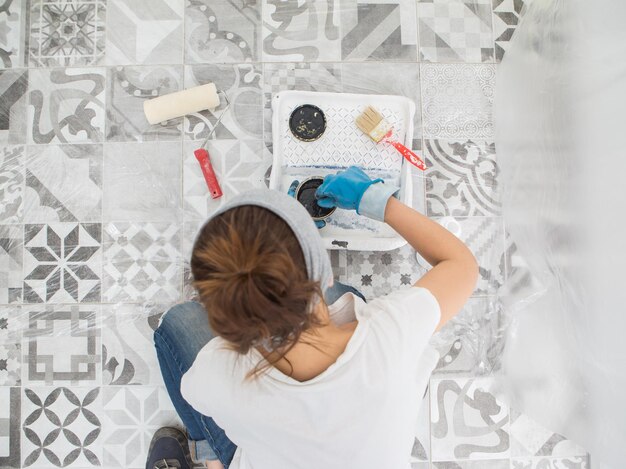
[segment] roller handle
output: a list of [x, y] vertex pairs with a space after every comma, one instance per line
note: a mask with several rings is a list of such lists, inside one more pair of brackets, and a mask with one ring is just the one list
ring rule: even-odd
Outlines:
[[199, 163], [206, 182], [210, 192], [211, 197], [214, 199], [221, 197], [223, 193], [219, 184], [218, 180], [211, 163], [209, 154], [207, 150], [203, 148], [201, 148], [194, 151], [194, 154]]

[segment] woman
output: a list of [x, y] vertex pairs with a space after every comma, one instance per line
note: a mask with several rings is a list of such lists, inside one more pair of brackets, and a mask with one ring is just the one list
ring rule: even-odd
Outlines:
[[[194, 245], [191, 266], [200, 301], [172, 307], [155, 333], [155, 343], [167, 390], [194, 443], [194, 458], [205, 462], [209, 469], [372, 468], [408, 469], [419, 404], [437, 360], [436, 352], [427, 347], [430, 336], [460, 310], [475, 287], [478, 272], [476, 260], [466, 246], [447, 230], [393, 198], [398, 189], [372, 179], [355, 167], [327, 177], [317, 193], [320, 205], [337, 206], [388, 223], [434, 267], [413, 286], [366, 303], [358, 291], [332, 281], [329, 259], [313, 221], [295, 200], [272, 190], [252, 191], [232, 199], [202, 227]], [[180, 435], [162, 433], [154, 439], [147, 467], [190, 467], [188, 454]]]

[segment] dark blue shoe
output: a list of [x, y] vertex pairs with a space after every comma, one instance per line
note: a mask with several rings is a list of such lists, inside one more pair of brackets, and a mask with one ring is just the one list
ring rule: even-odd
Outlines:
[[148, 457], [146, 464], [146, 469], [192, 469], [192, 460], [190, 454], [186, 435], [181, 431], [175, 428], [169, 427], [163, 427], [155, 433], [150, 444]]

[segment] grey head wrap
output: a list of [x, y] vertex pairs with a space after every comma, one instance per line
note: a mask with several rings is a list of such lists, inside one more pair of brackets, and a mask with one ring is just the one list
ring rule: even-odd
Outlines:
[[333, 277], [330, 259], [314, 222], [304, 207], [292, 197], [279, 191], [267, 189], [254, 189], [235, 196], [222, 206], [208, 219], [206, 224], [215, 217], [233, 208], [246, 205], [255, 205], [269, 210], [284, 220], [294, 233], [301, 247], [305, 261], [309, 280], [320, 282], [322, 292], [332, 284]]

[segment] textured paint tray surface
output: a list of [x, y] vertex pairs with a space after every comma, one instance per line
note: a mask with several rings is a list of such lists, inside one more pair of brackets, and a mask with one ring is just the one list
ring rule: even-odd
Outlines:
[[[353, 165], [361, 167], [373, 178], [380, 177], [390, 184], [398, 185], [401, 189], [399, 198], [409, 206], [412, 202], [413, 190], [411, 178], [411, 167], [393, 147], [383, 144], [376, 144], [357, 128], [354, 120], [368, 105], [372, 105], [394, 126], [394, 137], [409, 147], [411, 143], [415, 105], [410, 99], [398, 96], [366, 95], [288, 91], [274, 95], [272, 102], [273, 114], [273, 143], [274, 159], [270, 182], [270, 188], [286, 192], [293, 179], [301, 180], [311, 176], [323, 176]], [[320, 231], [328, 249], [379, 250], [391, 250], [406, 244], [388, 225], [356, 215], [353, 211], [337, 210], [327, 221], [327, 226]], [[303, 142], [294, 137], [289, 128], [289, 118], [293, 110], [303, 104], [312, 104], [322, 109], [327, 119], [326, 131], [319, 139], [312, 142]]]

